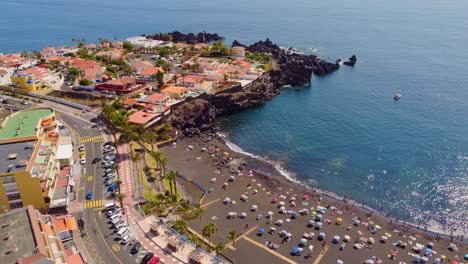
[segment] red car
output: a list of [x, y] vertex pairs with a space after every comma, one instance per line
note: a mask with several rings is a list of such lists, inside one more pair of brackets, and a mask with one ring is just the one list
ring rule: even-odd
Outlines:
[[158, 264], [160, 262], [160, 258], [158, 256], [154, 256], [148, 263], [149, 264]]

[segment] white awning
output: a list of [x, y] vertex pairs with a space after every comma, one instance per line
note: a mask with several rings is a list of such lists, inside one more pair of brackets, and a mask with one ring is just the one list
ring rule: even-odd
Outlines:
[[55, 159], [72, 159], [73, 151], [73, 146], [70, 144], [66, 144], [68, 145], [60, 145], [58, 146], [56, 154]]

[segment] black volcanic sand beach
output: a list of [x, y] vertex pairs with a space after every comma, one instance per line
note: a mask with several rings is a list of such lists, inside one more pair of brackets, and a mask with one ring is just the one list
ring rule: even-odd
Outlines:
[[[428, 263], [434, 263], [435, 259], [445, 256], [444, 264], [456, 261], [464, 263], [463, 256], [468, 253], [466, 242], [455, 241], [451, 242], [449, 238], [438, 238], [407, 224], [397, 223], [378, 214], [357, 206], [351, 201], [341, 201], [301, 187], [297, 184], [291, 184], [285, 180], [273, 179], [255, 172], [249, 177], [249, 164], [254, 162], [252, 158], [233, 152], [214, 134], [191, 138], [179, 139], [177, 144], [160, 149], [168, 158], [168, 169], [175, 170], [198, 182], [207, 189], [214, 188], [201, 203], [207, 209], [201, 221], [195, 220], [189, 226], [201, 235], [201, 226], [210, 222], [215, 223], [219, 231], [211, 238], [212, 242], [230, 243], [226, 237], [228, 231], [234, 229], [245, 235], [222, 253], [229, 259], [239, 263], [322, 263], [333, 264], [340, 260], [346, 263], [363, 263], [375, 256], [375, 263], [385, 263], [392, 262], [412, 263], [416, 255], [423, 257], [429, 242], [434, 244]], [[323, 227], [318, 231], [314, 227], [307, 226], [310, 220], [315, 220], [311, 215], [318, 205], [327, 208], [322, 218]], [[187, 194], [196, 202], [201, 198], [202, 192], [188, 182], [182, 181]], [[304, 233], [315, 233], [311, 239], [306, 239], [302, 252], [299, 257], [291, 255], [293, 247], [298, 247]], [[285, 211], [291, 210], [298, 212], [303, 209], [308, 209], [308, 213], [304, 215], [299, 214], [295, 219], [291, 213], [279, 214], [280, 202], [284, 202]], [[289, 241], [285, 241], [278, 234], [282, 229], [293, 235]], [[268, 241], [280, 247], [275, 250], [264, 247]], [[371, 238], [375, 240], [374, 244], [362, 242], [363, 238]], [[455, 243], [457, 251], [448, 250], [449, 243]], [[421, 253], [416, 253], [412, 248], [420, 243]], [[239, 175], [231, 170], [239, 166], [243, 167]], [[227, 197], [236, 203], [223, 204], [223, 200]], [[237, 212], [237, 217], [227, 218], [229, 212]], [[265, 233], [261, 236], [257, 235], [259, 228], [265, 228]], [[404, 248], [394, 245], [399, 241], [407, 244]], [[343, 244], [343, 240], [346, 235], [350, 236], [349, 243]], [[322, 231], [327, 236], [322, 240], [317, 239]], [[362, 249], [353, 248], [354, 243], [362, 244]], [[274, 225], [277, 220], [283, 220], [283, 226]], [[271, 220], [266, 217], [268, 210], [273, 213]], [[305, 258], [310, 254], [309, 245], [314, 247], [311, 257]], [[382, 236], [389, 237], [384, 244], [380, 241]], [[259, 206], [256, 212], [251, 211], [253, 204]], [[241, 201], [241, 195], [247, 195], [248, 201]], [[377, 225], [382, 228], [373, 233], [372, 229]], [[332, 241], [334, 236], [340, 236], [336, 244]], [[271, 227], [277, 228], [273, 234], [268, 233]], [[396, 254], [396, 260], [389, 260], [392, 253]], [[247, 214], [246, 219], [239, 218], [242, 212]], [[290, 206], [291, 199], [295, 199], [296, 205]], [[229, 181], [231, 175], [236, 177], [233, 182]], [[277, 203], [271, 203], [274, 197], [278, 198]], [[262, 214], [262, 218], [257, 220], [258, 214]], [[357, 225], [353, 224], [356, 220], [361, 222]], [[338, 218], [343, 220], [338, 226]], [[223, 188], [226, 182], [228, 187]], [[309, 197], [304, 199], [304, 194]], [[339, 249], [344, 244], [344, 249]], [[274, 254], [279, 253], [282, 257]]]

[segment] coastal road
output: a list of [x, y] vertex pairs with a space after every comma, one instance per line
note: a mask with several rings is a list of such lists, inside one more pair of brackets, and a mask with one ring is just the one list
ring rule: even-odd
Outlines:
[[[57, 111], [57, 116], [67, 124], [78, 136], [80, 140], [85, 147], [86, 155], [86, 164], [81, 167], [80, 185], [77, 189], [77, 198], [82, 208], [72, 214], [76, 217], [84, 220], [85, 231], [86, 235], [82, 238], [93, 263], [136, 263], [138, 254], [134, 256], [129, 256], [130, 246], [121, 245], [118, 241], [114, 241], [115, 234], [112, 229], [108, 229], [107, 219], [103, 213], [102, 210], [106, 202], [112, 202], [112, 200], [105, 201], [105, 187], [103, 184], [103, 170], [101, 161], [92, 165], [92, 160], [96, 157], [102, 158], [102, 147], [105, 141], [106, 135], [102, 134], [90, 121], [67, 111]], [[85, 197], [88, 191], [93, 191], [93, 198], [86, 201]]]

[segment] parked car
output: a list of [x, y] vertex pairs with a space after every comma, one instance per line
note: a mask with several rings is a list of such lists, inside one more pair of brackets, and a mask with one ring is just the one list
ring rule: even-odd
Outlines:
[[103, 158], [107, 161], [115, 161], [116, 157], [116, 155], [114, 154], [109, 154], [107, 155]]
[[148, 263], [149, 264], [156, 264], [160, 263], [160, 258], [158, 256], [154, 256]]
[[81, 152], [85, 151], [85, 147], [82, 143], [79, 147], [79, 151]]
[[85, 165], [86, 163], [86, 159], [85, 158], [81, 158], [79, 163], [82, 165]]
[[93, 192], [92, 191], [88, 191], [87, 196], [86, 194], [86, 199], [89, 200], [91, 200], [93, 196]]
[[92, 162], [94, 164], [100, 161], [102, 159], [98, 157], [95, 157]]
[[120, 243], [123, 244], [127, 244], [130, 240], [132, 237], [132, 235], [130, 234], [125, 235], [123, 238], [122, 238]]
[[139, 252], [140, 248], [141, 248], [141, 244], [140, 242], [136, 242], [133, 246], [130, 251], [130, 254], [133, 255]]
[[140, 263], [142, 264], [146, 264], [154, 257], [154, 253], [150, 252], [148, 252], [142, 259]]
[[85, 157], [86, 159], [86, 153], [87, 152], [84, 151], [80, 152], [80, 158], [84, 159]]
[[160, 258], [158, 256], [154, 256], [148, 263], [149, 264], [156, 264], [160, 263]]

